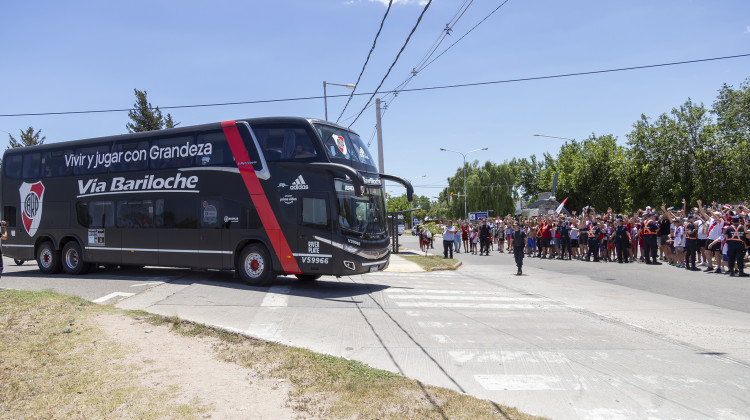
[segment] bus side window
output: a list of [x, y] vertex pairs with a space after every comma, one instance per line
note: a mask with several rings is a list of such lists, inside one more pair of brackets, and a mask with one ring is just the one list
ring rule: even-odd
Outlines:
[[177, 137], [154, 140], [149, 151], [149, 156], [151, 159], [151, 169], [166, 169], [173, 168], [188, 167], [193, 165], [193, 157], [191, 154], [191, 146], [194, 146], [194, 138], [191, 136], [185, 136], [183, 137]]
[[317, 152], [312, 139], [311, 132], [302, 126], [286, 124], [278, 125], [257, 125], [253, 127], [253, 131], [256, 135], [260, 146], [263, 151], [265, 158], [269, 161], [289, 160], [300, 159], [313, 158], [317, 156]]
[[87, 228], [106, 228], [113, 227], [115, 223], [114, 218], [114, 203], [111, 201], [97, 201], [93, 202], [77, 202], [76, 205], [77, 220], [80, 225]]
[[109, 145], [101, 145], [99, 146], [93, 146], [76, 148], [74, 154], [78, 156], [82, 155], [84, 160], [83, 164], [79, 166], [74, 166], [73, 171], [74, 175], [83, 175], [105, 173], [107, 172], [112, 161], [108, 162], [104, 160], [110, 157], [110, 149]]
[[198, 135], [196, 143], [203, 154], [196, 155], [194, 165], [197, 166], [229, 166], [234, 164], [234, 158], [229, 145], [223, 132], [215, 132]]
[[197, 198], [189, 197], [179, 198], [171, 197], [165, 200], [157, 200], [157, 226], [168, 228], [191, 229], [198, 228], [198, 217], [196, 209], [198, 202]]
[[152, 200], [141, 200], [137, 201], [117, 201], [117, 227], [128, 228], [150, 228], [154, 227], [154, 204]]
[[41, 162], [43, 170], [42, 174], [45, 177], [49, 177], [70, 176], [73, 172], [73, 167], [67, 166], [65, 156], [73, 155], [73, 149], [66, 149], [64, 150], [58, 150], [43, 153]]
[[117, 143], [113, 145], [112, 149], [113, 155], [118, 155], [118, 162], [112, 163], [111, 168], [112, 172], [138, 171], [147, 170], [148, 168], [148, 157], [149, 141], [139, 141], [137, 142]]
[[16, 228], [16, 207], [12, 206], [5, 206], [3, 210], [3, 220], [5, 220], [8, 228]]
[[306, 225], [323, 226], [327, 227], [329, 223], [327, 211], [327, 205], [326, 200], [319, 198], [303, 197], [302, 202], [302, 223]]
[[40, 153], [30, 153], [24, 155], [23, 162], [23, 179], [39, 178], [40, 172], [40, 164], [41, 158]]
[[20, 179], [22, 176], [22, 167], [23, 155], [19, 154], [15, 154], [6, 157], [3, 166], [5, 176], [10, 179]]

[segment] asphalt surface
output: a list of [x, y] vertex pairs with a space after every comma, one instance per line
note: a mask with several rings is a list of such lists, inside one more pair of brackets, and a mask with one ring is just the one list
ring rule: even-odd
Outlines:
[[[0, 288], [51, 289], [128, 309], [140, 309], [221, 327], [228, 330], [350, 358], [414, 378], [556, 419], [647, 418], [750, 418], [750, 313], [737, 302], [747, 301], [750, 280], [687, 272], [666, 266], [626, 265], [526, 259], [523, 276], [516, 276], [512, 256], [495, 254], [488, 256], [457, 254], [464, 264], [458, 271], [409, 273], [386, 272], [340, 278], [326, 277], [316, 282], [301, 282], [291, 277], [279, 277], [270, 288], [253, 288], [233, 279], [229, 272], [205, 272], [174, 269], [106, 270], [80, 277], [42, 276], [34, 266], [15, 267], [7, 258]], [[402, 245], [416, 247], [416, 240], [404, 235]]]

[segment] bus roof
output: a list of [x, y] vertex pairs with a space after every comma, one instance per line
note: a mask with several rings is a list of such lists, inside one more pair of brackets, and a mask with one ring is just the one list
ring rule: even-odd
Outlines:
[[[104, 142], [125, 141], [130, 141], [148, 138], [186, 134], [198, 131], [205, 131], [221, 129], [221, 122], [203, 124], [167, 129], [115, 135], [68, 141], [63, 141], [33, 146], [6, 149], [5, 154], [24, 153], [34, 151], [40, 151], [62, 147], [60, 146], [71, 147]], [[235, 121], [244, 121], [251, 125], [257, 124], [292, 123], [323, 124], [338, 128], [347, 131], [353, 131], [348, 128], [328, 121], [310, 118], [298, 117], [259, 117], [255, 118], [241, 118], [233, 120]]]

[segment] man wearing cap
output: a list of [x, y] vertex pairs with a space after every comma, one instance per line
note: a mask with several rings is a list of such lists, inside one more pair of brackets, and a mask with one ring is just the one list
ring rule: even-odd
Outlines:
[[695, 222], [695, 218], [692, 214], [687, 217], [685, 229], [685, 245], [686, 249], [685, 262], [685, 266], [686, 270], [695, 271], [700, 271], [696, 266], [696, 253], [698, 249], [698, 228]]
[[517, 221], [513, 223], [513, 231], [510, 236], [509, 241], [512, 245], [514, 250], [514, 254], [515, 260], [518, 270], [516, 275], [522, 275], [522, 269], [524, 254], [524, 250], [526, 242], [526, 233], [520, 229], [519, 223]]
[[[736, 215], [732, 217], [732, 224], [723, 232], [727, 242], [727, 252], [729, 272], [729, 276], [736, 276], [738, 270], [740, 278], [750, 276], [744, 272], [744, 259], [746, 248], [746, 236], [745, 227], [740, 224], [740, 217]], [[735, 271], [735, 261], [737, 264], [737, 271]]]
[[491, 239], [492, 234], [491, 233], [491, 228], [487, 224], [486, 219], [482, 219], [479, 229], [480, 251], [480, 255], [485, 255], [489, 256], [489, 250]]
[[601, 222], [599, 222], [594, 218], [591, 225], [588, 230], [587, 234], [588, 244], [587, 242], [588, 251], [586, 255], [586, 261], [590, 261], [591, 256], [593, 253], [594, 262], [599, 262], [599, 236], [602, 235]]
[[645, 221], [644, 230], [644, 249], [645, 263], [652, 265], [661, 265], [661, 263], [657, 261], [657, 237], [659, 226], [656, 213], [650, 213], [648, 216], [649, 220]]

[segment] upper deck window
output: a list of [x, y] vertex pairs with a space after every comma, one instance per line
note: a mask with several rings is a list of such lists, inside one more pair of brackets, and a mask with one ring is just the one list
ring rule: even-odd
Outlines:
[[6, 157], [3, 165], [4, 175], [10, 179], [20, 179], [22, 175], [22, 167], [23, 155], [19, 154], [14, 154]]
[[24, 155], [23, 164], [23, 178], [28, 179], [39, 178], [40, 172], [40, 166], [41, 158], [40, 153], [29, 153]]
[[72, 175], [73, 168], [66, 163], [66, 156], [69, 156], [73, 154], [73, 148], [70, 149], [64, 149], [46, 152], [42, 153], [42, 159], [41, 163], [43, 169], [42, 173], [44, 177], [51, 177], [68, 176]]
[[234, 164], [234, 158], [229, 145], [223, 132], [217, 131], [198, 135], [196, 143], [204, 153], [196, 156], [194, 166], [221, 166]]
[[313, 136], [304, 126], [288, 124], [273, 124], [271, 125], [253, 125], [252, 128], [267, 161], [277, 161], [303, 159], [314, 159], [317, 155], [317, 151], [313, 142]]

